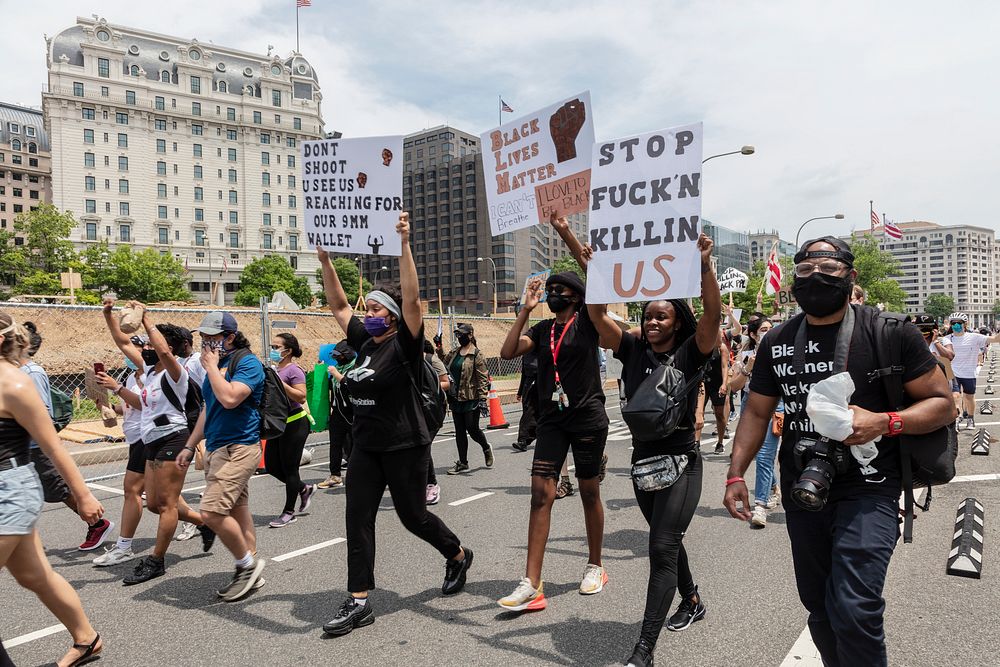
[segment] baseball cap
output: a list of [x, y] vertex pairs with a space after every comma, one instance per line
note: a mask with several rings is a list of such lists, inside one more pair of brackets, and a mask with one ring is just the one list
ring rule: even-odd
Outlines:
[[928, 314], [921, 314], [913, 317], [912, 322], [918, 329], [925, 330], [931, 330], [937, 328], [937, 322], [935, 318]]
[[475, 332], [473, 328], [470, 324], [462, 323], [458, 323], [454, 331], [457, 334], [461, 333], [462, 334], [471, 335]]
[[210, 335], [217, 335], [223, 333], [235, 333], [238, 329], [238, 325], [234, 317], [229, 313], [221, 311], [214, 311], [206, 315], [201, 322], [198, 331], [203, 334]]

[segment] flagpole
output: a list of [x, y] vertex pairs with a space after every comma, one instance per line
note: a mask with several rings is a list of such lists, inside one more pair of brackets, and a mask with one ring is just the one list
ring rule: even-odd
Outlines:
[[873, 200], [870, 200], [870, 216], [869, 216], [871, 231], [874, 232], [875, 228], [874, 219]]
[[502, 124], [502, 95], [498, 94], [498, 126]]
[[299, 11], [300, 7], [298, 2], [296, 2], [296, 52], [300, 54], [299, 41]]

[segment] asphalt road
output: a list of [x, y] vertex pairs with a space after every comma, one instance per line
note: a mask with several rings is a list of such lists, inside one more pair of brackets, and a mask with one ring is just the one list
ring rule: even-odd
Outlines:
[[[494, 601], [509, 592], [524, 571], [531, 453], [515, 453], [510, 446], [516, 429], [488, 432], [498, 456], [494, 470], [485, 469], [476, 453], [470, 455], [474, 470], [458, 477], [442, 474], [456, 453], [448, 424], [433, 449], [443, 491], [442, 503], [433, 509], [477, 554], [464, 593], [446, 599], [439, 594], [445, 565], [436, 552], [403, 529], [386, 495], [378, 521], [377, 589], [372, 596], [377, 623], [341, 638], [324, 638], [321, 629], [345, 597], [344, 490], [320, 491], [309, 514], [280, 531], [266, 527], [282, 505], [283, 489], [272, 477], [256, 477], [251, 483], [251, 506], [256, 516], [260, 555], [267, 559], [264, 588], [234, 605], [220, 602], [213, 592], [231, 577], [232, 560], [220, 542], [210, 554], [202, 554], [199, 541], [174, 542], [167, 559], [168, 575], [142, 585], [124, 588], [120, 581], [131, 565], [99, 570], [89, 563], [96, 554], [76, 551], [84, 531], [78, 518], [62, 507], [48, 506], [38, 524], [52, 564], [79, 592], [89, 615], [105, 639], [105, 665], [292, 665], [323, 660], [346, 664], [466, 665], [619, 664], [629, 653], [639, 631], [647, 574], [647, 530], [627, 479], [630, 440], [615, 408], [610, 410], [613, 423], [608, 445], [609, 475], [601, 490], [606, 508], [605, 563], [611, 582], [600, 595], [585, 597], [576, 592], [587, 558], [581, 505], [577, 496], [557, 501], [544, 571], [548, 610], [520, 615], [503, 612]], [[935, 491], [933, 510], [916, 520], [914, 544], [898, 546], [886, 588], [890, 665], [996, 665], [1000, 654], [997, 517], [1000, 504], [1000, 443], [991, 457], [969, 457], [971, 434], [962, 434], [958, 475], [987, 475], [988, 479], [961, 480]], [[657, 650], [657, 662], [696, 665], [815, 665], [799, 642], [807, 616], [797, 600], [782, 510], [773, 511], [767, 529], [754, 531], [729, 517], [721, 504], [727, 456], [705, 454], [705, 491], [685, 542], [708, 613], [706, 619], [682, 633], [663, 632]], [[17, 666], [45, 664], [62, 655], [70, 639], [44, 607], [5, 572], [0, 575], [0, 631]], [[979, 581], [944, 574], [958, 503], [969, 495], [986, 505], [984, 577]], [[155, 529], [154, 515], [146, 514], [136, 536], [135, 551], [149, 551]], [[307, 482], [325, 478], [325, 446], [319, 447], [317, 462], [302, 471]], [[121, 495], [96, 489], [111, 518], [118, 521]], [[978, 417], [1000, 435], [999, 415]], [[191, 470], [186, 488], [202, 486], [201, 474]], [[103, 480], [100, 486], [117, 488], [119, 480]], [[710, 450], [709, 426], [702, 447]]]

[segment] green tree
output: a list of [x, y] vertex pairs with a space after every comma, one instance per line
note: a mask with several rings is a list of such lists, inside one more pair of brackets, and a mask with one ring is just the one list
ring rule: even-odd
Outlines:
[[186, 287], [187, 280], [182, 262], [171, 255], [162, 255], [151, 247], [136, 253], [127, 244], [118, 247], [108, 255], [93, 258], [99, 263], [93, 268], [90, 287], [98, 292], [114, 291], [120, 299], [133, 299], [147, 303], [190, 299], [190, 294]]
[[28, 267], [52, 274], [57, 274], [66, 269], [70, 261], [77, 257], [69, 237], [77, 224], [71, 212], [60, 212], [53, 204], [43, 203], [32, 210], [20, 214], [14, 219], [13, 231], [24, 239], [24, 244], [15, 248], [15, 251], [23, 254], [24, 262]]
[[111, 291], [114, 280], [114, 271], [110, 260], [112, 253], [107, 239], [103, 239], [96, 244], [88, 245], [80, 255], [82, 265], [79, 269], [82, 275], [82, 281], [85, 289], [92, 290], [99, 294]]
[[[359, 295], [358, 282], [359, 275], [358, 266], [354, 261], [342, 257], [332, 259], [332, 264], [348, 297], [348, 301], [354, 306]], [[316, 268], [316, 280], [320, 287], [316, 295], [322, 305], [327, 304], [322, 277], [322, 268]], [[363, 282], [363, 291], [366, 293], [372, 290], [372, 285], [366, 278]]]
[[62, 294], [61, 282], [58, 275], [35, 269], [29, 273], [18, 278], [12, 292], [16, 294], [45, 295], [57, 295]]
[[25, 253], [21, 252], [19, 248], [14, 245], [14, 234], [9, 230], [0, 228], [0, 282], [4, 285], [13, 285], [18, 276], [25, 275], [28, 270]]
[[889, 311], [902, 312], [905, 306], [906, 293], [892, 277], [902, 275], [902, 270], [894, 256], [889, 252], [880, 249], [877, 241], [868, 233], [861, 237], [853, 236], [849, 244], [855, 257], [854, 267], [858, 274], [856, 282], [866, 291], [866, 303], [873, 306], [880, 303]]
[[571, 255], [565, 255], [557, 260], [551, 267], [552, 274], [567, 272], [574, 272], [585, 280], [586, 274]]
[[250, 261], [241, 274], [240, 287], [234, 298], [234, 304], [242, 306], [258, 306], [260, 297], [270, 299], [276, 291], [285, 291], [299, 306], [309, 306], [313, 297], [306, 278], [295, 276], [295, 272], [284, 258], [276, 255], [270, 255]]
[[993, 304], [992, 309], [992, 313], [995, 319], [1000, 319], [1000, 299]]
[[[954, 298], [950, 295], [941, 293], [935, 293], [930, 295], [925, 299], [924, 306], [924, 312], [934, 317], [940, 321], [948, 317], [948, 315], [955, 311], [956, 306]], [[997, 306], [994, 304], [994, 312], [997, 312]]]

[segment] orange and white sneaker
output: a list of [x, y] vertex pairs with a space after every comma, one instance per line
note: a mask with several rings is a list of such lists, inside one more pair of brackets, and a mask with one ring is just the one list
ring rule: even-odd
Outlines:
[[602, 566], [592, 564], [588, 564], [581, 582], [579, 590], [580, 594], [589, 595], [600, 593], [608, 582], [608, 576], [605, 570]]
[[510, 595], [498, 600], [498, 605], [509, 611], [536, 611], [545, 609], [547, 606], [547, 601], [543, 592], [544, 583], [542, 582], [537, 589], [533, 587], [529, 578], [526, 577], [521, 579], [518, 585]]

